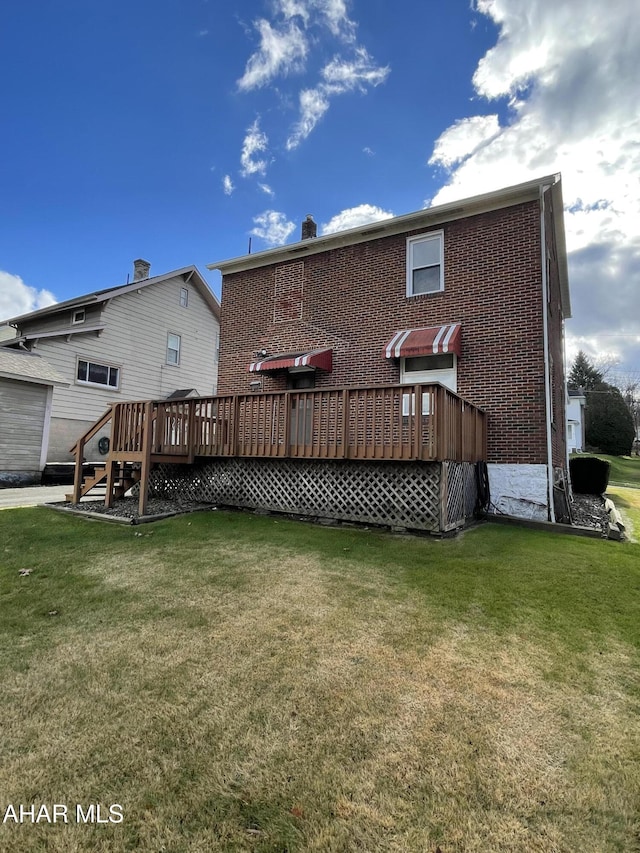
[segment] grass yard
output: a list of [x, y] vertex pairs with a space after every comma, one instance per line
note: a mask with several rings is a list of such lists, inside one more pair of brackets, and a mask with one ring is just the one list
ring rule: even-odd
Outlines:
[[640, 488], [640, 457], [636, 456], [614, 456], [602, 454], [587, 454], [578, 454], [575, 456], [595, 456], [610, 463], [610, 484], [617, 485]]
[[[448, 540], [403, 537], [365, 530], [324, 528], [287, 520], [233, 513], [202, 513], [135, 528], [87, 521], [43, 509], [0, 511], [0, 815], [10, 806], [66, 804], [69, 823], [0, 823], [0, 851], [23, 853], [242, 851], [281, 853], [288, 851], [380, 851], [441, 853], [599, 853], [640, 851], [640, 546], [485, 525]], [[122, 823], [76, 824], [76, 805], [92, 804], [122, 806]]]

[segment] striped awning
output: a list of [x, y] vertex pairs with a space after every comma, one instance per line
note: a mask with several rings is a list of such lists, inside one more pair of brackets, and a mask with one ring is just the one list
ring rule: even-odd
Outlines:
[[457, 323], [433, 327], [401, 330], [396, 333], [386, 346], [384, 352], [384, 357], [389, 358], [412, 357], [453, 352], [460, 356], [461, 346], [461, 325]]
[[260, 372], [300, 368], [320, 369], [330, 373], [332, 369], [332, 349], [323, 348], [305, 352], [288, 353], [270, 356], [254, 362], [248, 365], [248, 372]]

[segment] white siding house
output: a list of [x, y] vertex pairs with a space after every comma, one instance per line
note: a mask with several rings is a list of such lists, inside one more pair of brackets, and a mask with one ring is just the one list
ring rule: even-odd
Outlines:
[[[220, 305], [197, 269], [191, 266], [159, 276], [148, 277], [149, 264], [137, 260], [133, 283], [96, 292], [5, 321], [16, 328], [18, 337], [2, 343], [4, 347], [21, 347], [41, 354], [69, 383], [68, 387], [54, 390], [47, 462], [71, 460], [70, 447], [108, 408], [111, 403], [131, 399], [163, 399], [183, 389], [186, 394], [193, 389], [203, 396], [216, 392]], [[87, 460], [99, 459], [98, 436], [87, 447]]]
[[585, 425], [585, 412], [586, 398], [582, 391], [573, 390], [569, 390], [566, 406], [567, 430], [567, 449], [569, 453], [583, 450], [585, 441], [584, 435]]

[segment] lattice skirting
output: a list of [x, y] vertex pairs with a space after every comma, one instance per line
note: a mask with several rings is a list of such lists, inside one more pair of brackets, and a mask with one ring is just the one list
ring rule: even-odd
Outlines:
[[471, 463], [411, 463], [282, 459], [226, 458], [192, 466], [161, 464], [153, 469], [150, 476], [149, 496], [175, 497], [224, 505], [435, 532], [443, 532], [464, 524], [465, 518], [472, 516], [475, 505], [475, 469]]

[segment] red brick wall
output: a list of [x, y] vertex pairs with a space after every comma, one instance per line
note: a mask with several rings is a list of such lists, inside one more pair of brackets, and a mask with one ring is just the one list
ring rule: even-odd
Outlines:
[[[333, 348], [334, 366], [332, 374], [317, 373], [317, 386], [398, 383], [400, 372], [399, 361], [383, 357], [384, 346], [399, 329], [457, 322], [462, 323], [462, 353], [458, 361], [458, 393], [489, 412], [489, 461], [509, 463], [546, 463], [545, 401], [541, 278], [540, 214], [538, 201], [450, 222], [435, 230], [444, 230], [445, 292], [406, 298], [406, 237], [428, 228], [316, 254], [298, 260], [223, 276], [220, 344], [219, 393], [246, 392], [256, 375], [247, 372], [247, 366], [263, 346], [270, 354], [328, 346]], [[286, 376], [260, 373], [264, 391], [285, 388]], [[294, 301], [289, 308], [283, 301], [283, 282], [287, 282], [286, 295]]]

